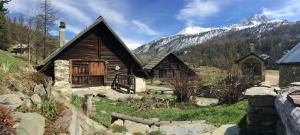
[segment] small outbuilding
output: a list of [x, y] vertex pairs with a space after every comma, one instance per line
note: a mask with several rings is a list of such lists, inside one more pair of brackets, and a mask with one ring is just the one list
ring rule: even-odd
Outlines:
[[10, 53], [12, 53], [16, 55], [24, 55], [28, 53], [28, 44], [16, 44], [14, 45], [10, 48], [9, 49]]
[[250, 44], [250, 53], [242, 57], [235, 61], [234, 72], [237, 72], [239, 76], [240, 75], [252, 77], [252, 79], [257, 81], [261, 81], [261, 82], [265, 80], [265, 73], [266, 67], [264, 59], [259, 56], [255, 53], [255, 48], [254, 44]]
[[291, 83], [296, 82], [300, 82], [300, 42], [292, 49], [280, 59], [276, 62], [279, 66], [279, 86], [282, 87], [288, 86]]
[[61, 47], [51, 54], [37, 67], [38, 71], [46, 74], [54, 79], [56, 84], [60, 84], [66, 87], [84, 87], [107, 86], [111, 86], [114, 88], [124, 88], [128, 90], [134, 91], [146, 88], [139, 85], [145, 85], [142, 79], [147, 77], [147, 75], [138, 59], [136, 57], [126, 46], [113, 31], [105, 21], [103, 17], [99, 17], [96, 21], [64, 45], [64, 35], [65, 24], [61, 22], [60, 31], [60, 39]]
[[175, 77], [179, 75], [183, 75], [191, 77], [195, 77], [196, 75], [195, 71], [193, 70], [179, 58], [174, 54], [172, 53], [168, 53], [170, 54], [162, 55], [158, 56], [148, 63], [144, 68], [147, 72], [152, 80], [158, 80], [163, 82]]

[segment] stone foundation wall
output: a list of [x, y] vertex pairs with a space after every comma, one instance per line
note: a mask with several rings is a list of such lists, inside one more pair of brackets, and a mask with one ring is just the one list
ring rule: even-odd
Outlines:
[[288, 86], [290, 83], [295, 82], [299, 82], [300, 80], [300, 65], [280, 65], [279, 70], [279, 86], [281, 87]]
[[272, 135], [276, 134], [276, 128], [279, 117], [274, 104], [276, 95], [277, 95], [274, 89], [266, 87], [253, 87], [246, 90], [245, 95], [248, 99], [247, 118], [247, 133], [250, 135]]
[[276, 134], [276, 125], [279, 118], [276, 110], [274, 104], [275, 97], [273, 96], [256, 96], [252, 97], [248, 97], [247, 119], [247, 131], [252, 135], [271, 135]]
[[60, 87], [60, 89], [66, 88], [70, 88], [70, 84], [69, 75], [70, 77], [69, 68], [69, 61], [67, 60], [56, 60], [54, 63], [54, 69], [55, 81], [55, 85], [56, 87]]

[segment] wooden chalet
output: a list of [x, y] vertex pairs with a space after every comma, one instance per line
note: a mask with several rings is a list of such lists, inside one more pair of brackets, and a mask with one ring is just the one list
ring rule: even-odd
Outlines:
[[173, 53], [170, 53], [166, 55], [162, 55], [155, 58], [147, 64], [144, 68], [147, 72], [153, 81], [154, 80], [167, 81], [168, 79], [173, 78], [179, 75], [186, 75], [192, 77], [196, 76], [196, 73], [192, 69]]
[[108, 86], [112, 86], [114, 88], [120, 87], [135, 91], [136, 89], [135, 77], [142, 78], [146, 78], [147, 75], [138, 59], [136, 57], [126, 46], [107, 24], [103, 17], [99, 17], [95, 22], [80, 33], [77, 36], [47, 57], [37, 68], [40, 72], [52, 77], [56, 82], [64, 80], [64, 83], [68, 83], [72, 87]]

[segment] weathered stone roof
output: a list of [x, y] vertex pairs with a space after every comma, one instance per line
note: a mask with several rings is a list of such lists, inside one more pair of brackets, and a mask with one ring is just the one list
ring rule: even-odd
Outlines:
[[160, 63], [165, 57], [169, 55], [170, 54], [166, 54], [164, 55], [160, 55], [156, 57], [145, 66], [144, 69], [149, 69], [150, 70]]
[[275, 91], [274, 92], [274, 88], [266, 87], [252, 87], [248, 89], [247, 89], [245, 93], [245, 96], [275, 96], [277, 95]]
[[292, 49], [280, 59], [275, 63], [280, 64], [287, 64], [300, 63], [300, 56], [299, 58], [300, 54], [300, 42]]

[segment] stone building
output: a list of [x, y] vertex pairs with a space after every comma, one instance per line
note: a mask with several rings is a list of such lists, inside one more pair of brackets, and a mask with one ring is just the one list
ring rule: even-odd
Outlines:
[[147, 75], [138, 59], [135, 56], [112, 30], [105, 21], [103, 17], [99, 17], [95, 22], [77, 35], [71, 40], [64, 45], [64, 38], [65, 24], [61, 22], [60, 31], [60, 48], [55, 51], [51, 54], [37, 67], [38, 71], [46, 74], [54, 79], [56, 84], [58, 83], [70, 87], [85, 87], [106, 86], [114, 88], [123, 88], [134, 92], [141, 89], [145, 89], [143, 78], [147, 78]]
[[266, 67], [264, 59], [263, 59], [255, 53], [255, 46], [254, 44], [250, 44], [250, 53], [242, 57], [235, 61], [234, 69], [233, 69], [235, 73], [239, 75], [243, 75], [253, 77], [254, 80], [263, 81], [265, 80], [265, 73]]
[[282, 87], [288, 86], [290, 83], [295, 82], [300, 82], [300, 41], [295, 47], [286, 54], [280, 59], [276, 62], [279, 66], [279, 86]]
[[196, 75], [196, 74], [192, 69], [173, 53], [168, 53], [170, 54], [158, 56], [148, 63], [144, 68], [147, 72], [151, 78], [152, 80], [156, 80], [165, 81], [178, 75], [186, 75], [190, 77], [195, 77]]

